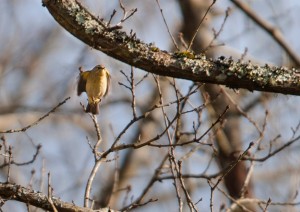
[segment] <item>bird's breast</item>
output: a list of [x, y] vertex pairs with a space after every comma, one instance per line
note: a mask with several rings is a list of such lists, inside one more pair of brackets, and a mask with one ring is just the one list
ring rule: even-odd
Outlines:
[[106, 91], [107, 87], [107, 81], [106, 77], [98, 74], [90, 74], [87, 80], [86, 87], [86, 92], [89, 98], [91, 98], [95, 100], [99, 99], [100, 100], [104, 95]]

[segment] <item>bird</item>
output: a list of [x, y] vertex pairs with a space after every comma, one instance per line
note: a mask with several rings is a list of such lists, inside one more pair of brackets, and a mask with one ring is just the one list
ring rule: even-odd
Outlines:
[[88, 104], [85, 110], [87, 112], [85, 113], [99, 114], [99, 103], [101, 102], [102, 98], [106, 96], [107, 95], [110, 88], [110, 83], [111, 77], [109, 71], [102, 65], [96, 65], [92, 70], [84, 71], [83, 71], [81, 67], [79, 69], [80, 71], [78, 79], [77, 94], [79, 96], [85, 91], [88, 97]]

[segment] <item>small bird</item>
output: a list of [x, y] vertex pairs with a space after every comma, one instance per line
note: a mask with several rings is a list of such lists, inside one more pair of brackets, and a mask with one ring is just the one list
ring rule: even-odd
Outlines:
[[101, 101], [102, 97], [106, 96], [109, 90], [110, 84], [110, 78], [111, 78], [108, 70], [102, 65], [96, 65], [92, 70], [84, 72], [81, 68], [79, 68], [80, 72], [79, 77], [77, 91], [78, 96], [80, 96], [82, 92], [86, 92], [88, 97], [88, 104], [86, 108], [86, 112], [89, 113], [95, 114], [99, 114], [99, 104]]

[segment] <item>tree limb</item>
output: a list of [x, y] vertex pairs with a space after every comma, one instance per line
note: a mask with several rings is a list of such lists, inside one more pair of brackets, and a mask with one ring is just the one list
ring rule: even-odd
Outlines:
[[107, 23], [93, 15], [76, 0], [42, 0], [43, 4], [58, 23], [76, 37], [88, 45], [107, 54], [108, 55], [125, 63], [155, 74], [172, 77], [190, 80], [197, 82], [209, 83], [225, 85], [231, 88], [242, 88], [250, 90], [265, 91], [285, 94], [300, 95], [300, 73], [294, 69], [289, 69], [282, 67], [258, 66], [251, 63], [235, 62], [231, 59], [227, 59], [222, 57], [216, 60], [207, 59], [204, 55], [194, 55], [190, 53], [183, 52], [174, 54], [161, 50], [152, 44], [148, 44], [144, 43], [135, 37], [135, 34], [128, 35], [114, 27], [107, 26]]
[[[49, 202], [47, 195], [35, 191], [21, 186], [19, 185], [8, 183], [0, 183], [0, 196], [2, 199], [9, 200], [15, 200], [21, 202], [27, 203], [36, 207], [49, 211], [53, 211], [53, 208]], [[63, 212], [90, 212], [95, 211], [89, 208], [85, 208], [77, 206], [74, 204], [66, 202], [54, 197], [52, 197], [53, 204], [58, 211]], [[104, 208], [96, 211], [102, 212], [107, 211], [113, 211], [113, 210], [106, 208]]]

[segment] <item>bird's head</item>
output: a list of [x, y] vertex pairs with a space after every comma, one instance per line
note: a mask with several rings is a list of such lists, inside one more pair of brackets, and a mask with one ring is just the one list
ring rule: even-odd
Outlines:
[[93, 70], [96, 71], [100, 71], [106, 68], [102, 65], [98, 65], [94, 67]]

